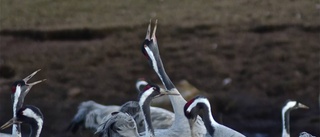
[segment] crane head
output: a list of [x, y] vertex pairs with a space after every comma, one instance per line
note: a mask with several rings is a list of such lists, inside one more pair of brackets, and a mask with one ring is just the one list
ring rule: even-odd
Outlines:
[[282, 111], [287, 112], [285, 111], [289, 111], [300, 108], [308, 109], [309, 107], [297, 101], [292, 100], [288, 100], [286, 104], [283, 106]]
[[20, 108], [17, 113], [17, 116], [11, 119], [3, 125], [0, 128], [2, 130], [7, 128], [14, 124], [22, 123], [33, 124], [38, 126], [42, 126], [43, 124], [43, 115], [40, 110], [40, 109], [34, 106], [28, 105], [27, 106]]
[[[45, 79], [30, 83], [27, 83], [36, 73], [40, 71], [40, 70], [41, 69], [37, 70], [25, 78], [21, 80], [16, 81], [12, 84], [11, 88], [12, 100], [16, 108], [18, 109], [23, 105], [24, 99], [25, 97], [33, 86], [46, 80], [47, 79]], [[18, 103], [15, 103], [16, 102]]]
[[210, 112], [211, 108], [210, 104], [207, 98], [203, 96], [198, 96], [194, 98], [189, 101], [185, 104], [184, 109], [185, 116], [189, 119], [194, 119], [194, 121], [197, 117], [197, 115], [201, 114], [201, 112], [205, 109]]
[[147, 33], [144, 42], [142, 44], [142, 48], [141, 48], [143, 55], [147, 58], [149, 62], [154, 68], [157, 72], [157, 64], [160, 60], [161, 62], [160, 58], [158, 46], [156, 36], [155, 37], [157, 26], [157, 20], [156, 20], [152, 35], [150, 35], [151, 33], [151, 19], [150, 22], [148, 26]]

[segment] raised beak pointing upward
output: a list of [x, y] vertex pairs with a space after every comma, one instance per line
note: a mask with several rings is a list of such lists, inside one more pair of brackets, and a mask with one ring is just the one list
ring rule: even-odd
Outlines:
[[38, 73], [41, 69], [39, 69], [37, 70], [22, 80], [27, 84], [25, 85], [28, 85], [29, 86], [27, 90], [25, 91], [28, 92], [31, 88], [31, 87], [42, 82], [46, 80], [46, 79], [41, 80], [30, 83], [27, 83], [34, 75]]
[[34, 75], [38, 73], [41, 69], [39, 69], [37, 70], [22, 80], [27, 84], [27, 85], [32, 86], [42, 82], [46, 80], [46, 79], [41, 80], [31, 83], [27, 83]]
[[152, 35], [152, 37], [150, 36], [151, 32], [151, 19], [150, 19], [147, 32], [145, 39], [150, 41], [151, 40], [157, 41], [156, 40], [156, 35], [155, 37], [157, 26], [157, 22], [158, 22], [156, 19], [155, 24]]

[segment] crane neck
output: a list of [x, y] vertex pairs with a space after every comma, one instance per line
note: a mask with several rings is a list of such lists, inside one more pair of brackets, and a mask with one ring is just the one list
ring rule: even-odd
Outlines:
[[38, 120], [38, 121], [30, 123], [30, 128], [31, 132], [29, 136], [30, 137], [40, 137], [41, 132], [42, 128], [43, 121], [42, 120]]
[[[15, 117], [17, 117], [17, 112], [22, 106], [22, 104], [19, 98], [20, 98], [21, 94], [21, 86], [17, 86], [16, 89], [15, 93], [13, 94], [12, 95], [13, 108], [13, 117], [17, 118]], [[12, 125], [12, 135], [16, 137], [21, 137], [21, 128], [20, 124], [16, 123]]]
[[164, 66], [163, 68], [162, 62], [157, 64], [161, 65], [159, 66], [158, 67], [159, 72], [158, 73], [159, 77], [161, 80], [166, 89], [167, 90], [171, 90], [175, 88], [176, 88], [169, 77], [165, 71]]
[[154, 70], [157, 74], [165, 87], [168, 90], [170, 90], [176, 87], [174, 85], [166, 73], [161, 59], [160, 54], [158, 50], [158, 49], [154, 52], [151, 51], [150, 48], [147, 48], [145, 49], [149, 56], [150, 61], [151, 59], [152, 66]]
[[[152, 65], [154, 70], [157, 74], [161, 81], [165, 87], [166, 90], [171, 93], [180, 94], [165, 71], [159, 52], [147, 52], [151, 55]], [[174, 125], [176, 123], [184, 122], [187, 120], [184, 115], [184, 109], [183, 111], [184, 106], [187, 101], [180, 95], [171, 96], [169, 95], [170, 100], [172, 105], [175, 116], [175, 120]], [[178, 121], [182, 119], [183, 121]]]
[[[175, 94], [179, 94], [181, 95], [175, 95], [173, 96], [169, 95], [169, 98], [172, 105], [175, 116], [175, 120], [174, 124], [177, 124], [185, 122], [187, 120], [184, 115], [184, 109], [183, 111], [184, 105], [185, 105], [187, 101], [183, 98], [180, 93], [174, 85], [167, 74], [166, 73], [161, 61], [160, 57], [159, 60], [160, 63], [158, 63], [158, 71], [157, 73], [162, 82], [165, 87], [166, 91]], [[183, 121], [180, 121], [181, 120]]]
[[282, 137], [290, 137], [290, 126], [289, 121], [290, 111], [286, 110], [288, 109], [283, 109], [282, 112]]
[[13, 124], [12, 127], [12, 135], [15, 137], [21, 137], [22, 136], [21, 133], [21, 125], [19, 124]]
[[147, 97], [145, 101], [141, 100], [139, 100], [139, 104], [141, 109], [143, 112], [143, 113], [145, 120], [144, 119], [145, 128], [146, 136], [150, 136], [151, 137], [155, 136], [154, 133], [154, 129], [153, 127], [151, 118], [150, 113], [150, 104], [152, 100], [152, 98], [151, 97]]
[[202, 119], [206, 128], [208, 133], [213, 136], [214, 132], [215, 132], [215, 128], [218, 124], [214, 119], [211, 113], [211, 109], [207, 106], [202, 108], [203, 109], [203, 113], [200, 113], [199, 115]]

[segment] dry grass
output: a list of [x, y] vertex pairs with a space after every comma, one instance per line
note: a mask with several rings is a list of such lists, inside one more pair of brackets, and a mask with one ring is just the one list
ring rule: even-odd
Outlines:
[[1, 0], [1, 14], [0, 19], [1, 29], [42, 29], [89, 28], [101, 28], [119, 26], [134, 26], [143, 24], [151, 18], [157, 18], [165, 25], [178, 25], [180, 26], [202, 24], [218, 24], [225, 27], [236, 26], [250, 26], [260, 24], [298, 24], [317, 25], [319, 22], [319, 6], [316, 0], [304, 1], [298, 1], [286, 0], [280, 1], [274, 0], [270, 1], [250, 0], [235, 0], [213, 1], [208, 2], [204, 0], [196, 1], [189, 0], [185, 1], [170, 0], [145, 1], [141, 0], [129, 0], [123, 1], [111, 0], [107, 1], [101, 0], [94, 0], [90, 1], [84, 0], [70, 0], [66, 1], [62, 0], [53, 1], [49, 0], [20, 1], [16, 0]]

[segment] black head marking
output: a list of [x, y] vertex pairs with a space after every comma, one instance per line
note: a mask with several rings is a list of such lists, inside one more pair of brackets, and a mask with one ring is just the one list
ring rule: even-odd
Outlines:
[[190, 112], [187, 111], [187, 110], [190, 106], [193, 103], [198, 99], [202, 98], [206, 98], [203, 96], [198, 96], [194, 98], [189, 101], [185, 104], [184, 109], [185, 116], [189, 119], [193, 119], [197, 117], [197, 116], [200, 112], [200, 110], [206, 107], [206, 105], [202, 103], [197, 103], [195, 107], [191, 108]]

